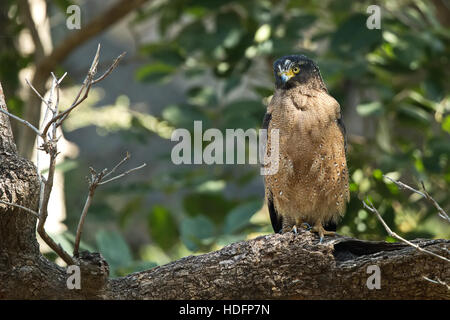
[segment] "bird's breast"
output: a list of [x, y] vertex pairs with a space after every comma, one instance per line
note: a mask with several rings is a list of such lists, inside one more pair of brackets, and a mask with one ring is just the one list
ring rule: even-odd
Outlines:
[[[279, 141], [278, 170], [275, 174], [265, 177], [266, 187], [270, 189], [273, 196], [275, 205], [281, 213], [293, 216], [303, 215], [309, 219], [332, 220], [344, 212], [348, 197], [348, 177], [343, 136], [336, 122], [336, 107], [330, 105], [326, 106], [318, 105], [317, 97], [298, 94], [294, 95], [275, 95], [271, 102], [272, 115], [268, 130], [279, 129]], [[269, 134], [267, 142], [267, 149], [269, 149], [272, 142]]]

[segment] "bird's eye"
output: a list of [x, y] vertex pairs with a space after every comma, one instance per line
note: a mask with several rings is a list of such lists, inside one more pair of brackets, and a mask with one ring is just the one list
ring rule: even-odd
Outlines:
[[300, 68], [297, 66], [296, 66], [291, 70], [296, 74], [298, 74], [300, 72]]

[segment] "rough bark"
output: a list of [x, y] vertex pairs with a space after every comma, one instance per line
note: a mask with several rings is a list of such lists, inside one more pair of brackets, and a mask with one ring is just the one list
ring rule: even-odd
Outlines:
[[[145, 271], [114, 279], [108, 279], [108, 265], [99, 254], [81, 253], [77, 261], [82, 271], [80, 290], [66, 288], [68, 275], [65, 269], [51, 262], [41, 255], [35, 234], [36, 218], [24, 210], [0, 204], [0, 299], [222, 299], [437, 299], [450, 299], [450, 292], [443, 284], [435, 284], [425, 280], [424, 276], [450, 283], [450, 269], [446, 262], [406, 245], [371, 241], [365, 241], [344, 237], [328, 238], [323, 244], [319, 244], [317, 236], [306, 231], [296, 235], [291, 233], [269, 235], [232, 244], [220, 250], [203, 255], [186, 257], [174, 262]], [[18, 156], [7, 117], [0, 112], [0, 199], [36, 210], [38, 200], [38, 183], [34, 165], [29, 161]], [[431, 251], [449, 257], [450, 240], [415, 240], [414, 242]], [[367, 267], [376, 264], [381, 270], [381, 288], [370, 290], [366, 284], [368, 278]], [[0, 85], [0, 108], [6, 108]]]
[[[320, 245], [316, 236], [307, 231], [297, 236], [291, 233], [268, 235], [251, 240], [232, 244], [218, 251], [199, 256], [190, 256], [160, 267], [108, 281], [106, 298], [136, 299], [134, 298], [167, 299], [448, 299], [450, 293], [444, 286], [431, 284], [421, 277], [427, 275], [450, 280], [450, 271], [448, 266], [434, 258], [423, 254], [408, 246], [381, 242], [372, 242], [340, 237]], [[369, 290], [366, 284], [369, 275], [366, 268], [371, 265], [378, 265], [381, 271], [381, 289]], [[433, 251], [442, 252], [441, 247], [450, 248], [449, 240], [424, 240], [419, 243]]]

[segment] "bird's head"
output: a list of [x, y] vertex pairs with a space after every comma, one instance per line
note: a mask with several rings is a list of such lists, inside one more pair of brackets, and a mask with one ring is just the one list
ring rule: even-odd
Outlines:
[[273, 66], [274, 70], [276, 88], [289, 89], [298, 86], [300, 83], [327, 90], [323, 82], [318, 66], [314, 61], [303, 55], [288, 55], [290, 56], [285, 56], [275, 61]]

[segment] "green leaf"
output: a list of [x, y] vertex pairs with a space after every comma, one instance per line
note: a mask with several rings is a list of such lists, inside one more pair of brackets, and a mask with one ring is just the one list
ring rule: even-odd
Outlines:
[[157, 266], [158, 265], [154, 262], [146, 261], [134, 261], [129, 265], [125, 267], [120, 267], [117, 271], [117, 275], [120, 276], [125, 276], [131, 273], [145, 271], [153, 268]]
[[255, 213], [260, 209], [262, 205], [262, 200], [257, 200], [259, 201], [254, 201], [240, 205], [236, 207], [227, 214], [223, 228], [223, 232], [227, 234], [232, 234], [237, 232], [249, 224], [250, 219], [253, 215]]
[[182, 221], [181, 228], [181, 238], [183, 242], [189, 250], [194, 251], [198, 250], [202, 245], [202, 240], [211, 239], [214, 235], [214, 225], [211, 220], [206, 217], [202, 215], [198, 215], [190, 218], [186, 218]]
[[254, 128], [260, 126], [266, 110], [265, 106], [260, 101], [254, 100], [238, 100], [229, 104], [225, 107], [224, 122], [224, 126], [227, 128], [241, 128], [245, 130], [249, 128]]
[[442, 129], [448, 133], [450, 133], [450, 115], [449, 115], [445, 117], [442, 123]]
[[[58, 239], [64, 238], [65, 239], [61, 241], [68, 241], [70, 244], [70, 246], [65, 247], [66, 244], [62, 245], [65, 250], [69, 252], [72, 252], [73, 248], [73, 244], [75, 243], [75, 235], [70, 232], [67, 231], [62, 234], [55, 235], [54, 238], [55, 241], [58, 242], [57, 238]], [[79, 246], [79, 250], [82, 251], [86, 250], [92, 252], [96, 250], [85, 242], [81, 240]]]
[[241, 82], [241, 77], [237, 76], [231, 76], [226, 79], [226, 83], [224, 89], [224, 94], [227, 94], [235, 89]]
[[124, 228], [128, 224], [130, 220], [133, 215], [141, 210], [143, 206], [143, 198], [142, 196], [132, 197], [118, 213], [119, 219], [118, 217], [118, 222], [121, 228]]
[[227, 212], [233, 208], [235, 204], [224, 197], [222, 193], [211, 193], [199, 192], [197, 193], [192, 193], [185, 196], [183, 200], [183, 204], [184, 208], [189, 215], [194, 216], [200, 214], [208, 216], [216, 222], [221, 222], [225, 216]]
[[367, 16], [364, 14], [353, 14], [341, 24], [331, 38], [331, 48], [338, 53], [350, 55], [354, 58], [355, 54], [368, 52], [373, 47], [381, 43], [382, 39], [382, 35], [380, 30], [376, 29], [371, 30], [366, 27]]
[[228, 12], [217, 15], [216, 22], [217, 26], [215, 32], [216, 40], [218, 45], [222, 45], [226, 48], [231, 48], [237, 45], [240, 39], [242, 34], [242, 30], [240, 20], [240, 16], [233, 11]]
[[162, 249], [167, 250], [171, 248], [176, 242], [178, 238], [178, 231], [177, 226], [169, 210], [162, 206], [156, 205], [158, 206], [154, 206], [150, 212], [148, 219], [148, 225], [151, 233], [151, 237]]
[[[201, 21], [196, 21], [186, 26], [178, 35], [177, 41], [181, 47], [188, 53], [201, 49], [205, 50], [207, 42], [205, 40], [209, 38], [203, 25]], [[213, 49], [214, 47], [210, 48]]]
[[156, 63], [148, 64], [138, 69], [136, 76], [139, 81], [150, 82], [162, 82], [166, 81], [169, 77], [171, 75], [176, 71], [176, 68], [170, 65], [163, 63]]
[[399, 106], [398, 115], [399, 117], [403, 117], [399, 119], [406, 120], [411, 120], [419, 124], [425, 124], [425, 125], [430, 123], [430, 118], [428, 113], [421, 108], [414, 105], [407, 104]]
[[212, 107], [216, 105], [217, 104], [217, 100], [216, 93], [213, 87], [209, 86], [194, 86], [188, 90], [187, 94], [189, 98], [188, 103], [195, 105], [201, 106]]
[[259, 94], [263, 98], [271, 96], [274, 92], [273, 88], [269, 88], [261, 86], [254, 86], [253, 89], [255, 92]]
[[361, 104], [356, 107], [358, 114], [364, 117], [375, 115], [381, 115], [384, 111], [381, 103], [377, 101], [376, 102], [372, 102], [364, 104]]
[[102, 230], [97, 233], [96, 238], [96, 242], [99, 252], [103, 255], [113, 271], [118, 268], [127, 266], [131, 264], [133, 260], [128, 246], [123, 238], [121, 234], [115, 231], [110, 231]]
[[178, 46], [174, 43], [153, 43], [142, 46], [140, 49], [140, 52], [145, 55], [149, 56], [150, 58], [166, 65], [171, 65], [169, 66], [177, 67], [184, 62], [184, 58], [182, 55], [181, 51]]
[[[73, 242], [68, 239], [65, 234], [55, 234], [51, 235], [55, 242], [59, 244], [66, 252], [72, 252], [73, 250]], [[81, 244], [80, 242], [80, 246], [81, 248]]]
[[163, 119], [167, 121], [172, 125], [179, 128], [185, 128], [189, 130], [193, 128], [194, 122], [196, 120], [202, 121], [204, 128], [208, 127], [209, 123], [206, 115], [202, 112], [198, 106], [188, 104], [176, 105], [174, 104], [166, 106], [162, 112]]
[[298, 40], [298, 36], [301, 35], [302, 31], [307, 28], [311, 27], [317, 19], [317, 16], [309, 14], [307, 14], [303, 15], [295, 16], [288, 21], [286, 25], [286, 29], [288, 30], [287, 35]]
[[196, 191], [204, 193], [209, 193], [222, 192], [224, 189], [226, 185], [226, 182], [223, 180], [209, 180], [199, 185], [196, 189]]

